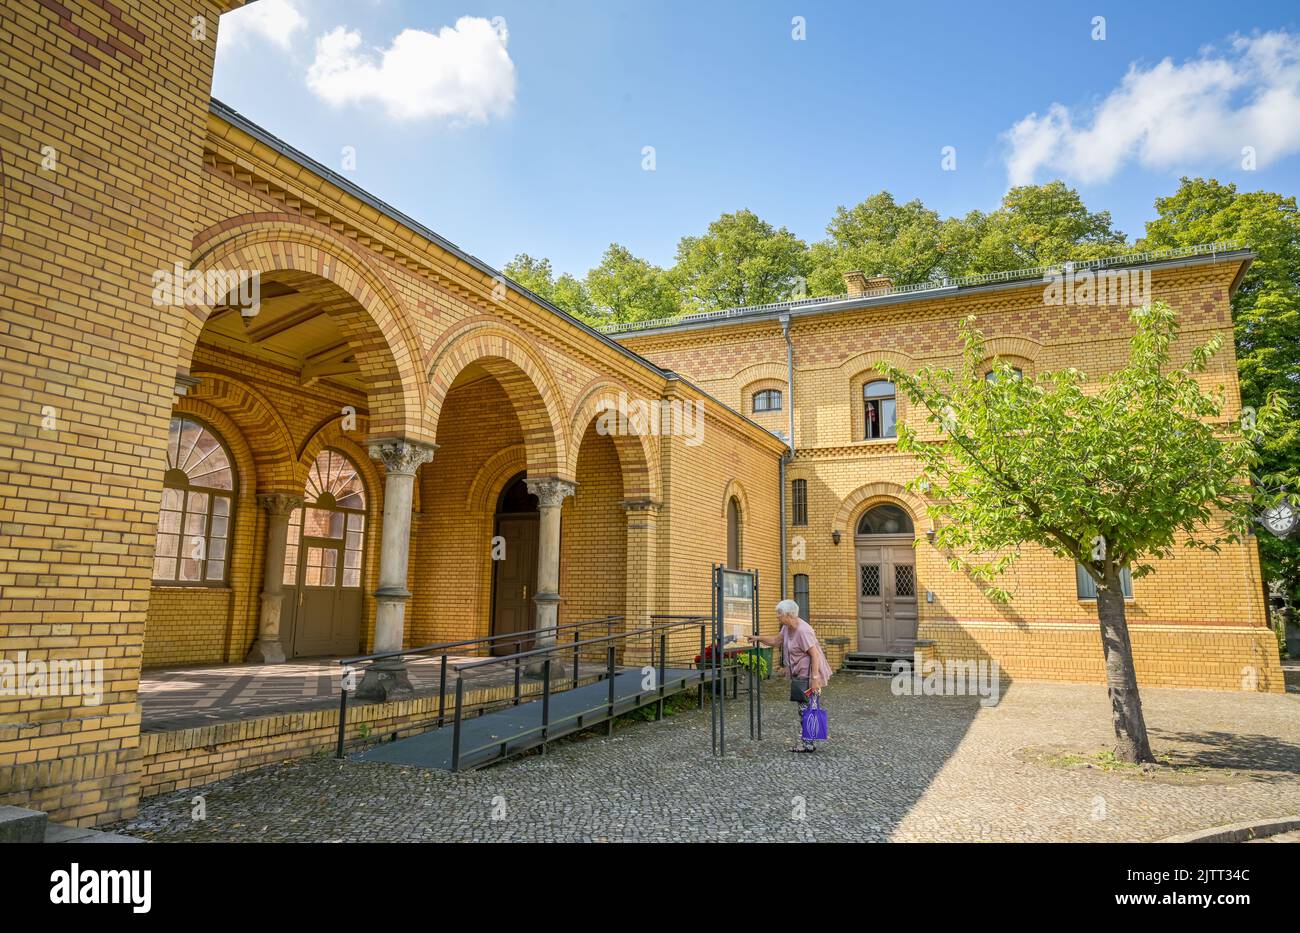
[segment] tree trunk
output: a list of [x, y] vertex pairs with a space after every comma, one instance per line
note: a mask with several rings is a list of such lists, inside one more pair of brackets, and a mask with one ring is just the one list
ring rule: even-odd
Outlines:
[[1097, 607], [1104, 653], [1108, 690], [1112, 707], [1112, 717], [1117, 743], [1114, 751], [1118, 760], [1131, 763], [1155, 762], [1150, 746], [1139, 693], [1126, 617], [1120, 569], [1107, 561], [1104, 582], [1098, 586]]

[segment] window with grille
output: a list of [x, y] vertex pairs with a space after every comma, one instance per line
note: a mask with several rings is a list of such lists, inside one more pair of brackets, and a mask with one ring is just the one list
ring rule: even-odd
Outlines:
[[894, 570], [895, 596], [911, 597], [916, 595], [915, 578], [915, 568], [911, 565], [895, 565]]
[[792, 483], [792, 524], [796, 526], [806, 526], [808, 522], [807, 503], [807, 481], [803, 479], [795, 479]]
[[229, 541], [233, 518], [235, 477], [230, 456], [222, 440], [205, 425], [189, 417], [176, 417], [171, 420], [163, 494], [155, 540], [154, 582], [167, 585], [193, 586], [218, 585], [225, 583], [229, 559]]
[[860, 566], [860, 597], [880, 597], [880, 585], [881, 579], [880, 566], [876, 564], [865, 564]]
[[782, 406], [781, 390], [769, 389], [756, 392], [753, 396], [753, 412], [780, 411]]

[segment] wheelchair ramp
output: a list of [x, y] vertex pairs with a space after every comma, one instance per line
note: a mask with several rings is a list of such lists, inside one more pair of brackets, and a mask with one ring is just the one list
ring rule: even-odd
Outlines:
[[[467, 770], [496, 762], [560, 737], [605, 723], [610, 720], [609, 679], [550, 695], [548, 722], [543, 730], [543, 700], [537, 699], [461, 720], [458, 762], [454, 762], [455, 727], [451, 723], [432, 731], [379, 745], [349, 755], [352, 760], [378, 762], [441, 770]], [[638, 667], [615, 674], [613, 717], [646, 706], [711, 681], [712, 671], [669, 667], [663, 673], [663, 690], [643, 690], [643, 672]]]

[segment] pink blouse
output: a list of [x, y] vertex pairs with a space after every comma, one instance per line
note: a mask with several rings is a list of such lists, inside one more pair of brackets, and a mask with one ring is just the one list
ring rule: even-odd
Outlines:
[[791, 677], [810, 678], [810, 673], [814, 646], [820, 650], [815, 655], [818, 659], [818, 674], [824, 685], [831, 678], [831, 671], [820, 648], [814, 629], [805, 621], [800, 619], [794, 629], [782, 626], [782, 648], [786, 667]]

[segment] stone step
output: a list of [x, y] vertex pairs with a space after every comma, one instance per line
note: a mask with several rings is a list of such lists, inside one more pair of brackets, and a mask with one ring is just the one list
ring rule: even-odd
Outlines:
[[48, 819], [46, 813], [13, 806], [0, 806], [0, 843], [39, 843], [44, 841]]

